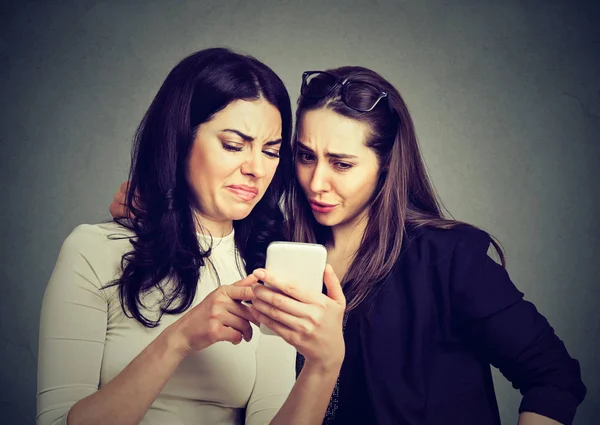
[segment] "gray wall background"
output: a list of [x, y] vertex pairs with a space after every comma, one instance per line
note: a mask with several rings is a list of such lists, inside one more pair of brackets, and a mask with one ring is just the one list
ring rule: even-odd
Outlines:
[[[600, 178], [600, 2], [534, 1], [325, 1], [241, 1], [233, 2], [163, 1], [42, 1], [3, 1], [0, 11], [0, 176], [2, 181], [0, 307], [0, 423], [34, 425], [38, 319], [43, 293], [63, 240], [76, 225], [106, 220], [113, 193], [127, 176], [132, 133], [169, 70], [187, 54], [217, 44], [255, 55], [280, 73], [294, 99], [298, 94], [301, 71], [351, 64], [370, 66], [395, 83], [411, 109], [430, 174], [446, 207], [456, 218], [476, 224], [498, 236], [507, 251], [509, 272], [517, 285], [548, 318], [573, 355], [580, 360], [589, 393], [574, 423], [581, 425], [596, 423], [600, 414], [600, 373], [597, 351], [600, 347], [599, 292], [600, 261], [599, 198], [595, 190]], [[498, 374], [494, 374], [504, 424], [516, 423], [520, 395]]]

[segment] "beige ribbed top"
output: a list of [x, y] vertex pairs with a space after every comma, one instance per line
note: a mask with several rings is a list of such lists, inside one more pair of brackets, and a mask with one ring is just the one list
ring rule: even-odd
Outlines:
[[[133, 235], [118, 224], [79, 225], [64, 242], [44, 297], [41, 315], [39, 344], [37, 421], [38, 425], [65, 424], [68, 411], [75, 402], [93, 393], [113, 378], [170, 324], [182, 315], [164, 315], [158, 327], [150, 329], [123, 315], [116, 287], [102, 290], [103, 286], [119, 276], [121, 256], [132, 248], [129, 239], [109, 239], [111, 235]], [[142, 425], [267, 424], [283, 403], [295, 381], [295, 350], [279, 337], [262, 335], [253, 324], [253, 339], [236, 346], [228, 342], [219, 342], [203, 350], [191, 354], [182, 362], [147, 413]], [[214, 238], [210, 260], [222, 284], [232, 284], [241, 278], [236, 261], [237, 254], [233, 233], [223, 238]], [[202, 301], [219, 284], [209, 267], [202, 269], [194, 306]], [[155, 291], [144, 298], [150, 315], [160, 297]], [[204, 236], [198, 235], [202, 244], [208, 243]]]

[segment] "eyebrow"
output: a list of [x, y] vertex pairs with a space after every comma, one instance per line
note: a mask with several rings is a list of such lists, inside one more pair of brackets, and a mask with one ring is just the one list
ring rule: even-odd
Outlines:
[[[222, 129], [221, 132], [228, 132], [233, 133], [237, 135], [243, 139], [243, 140], [248, 142], [252, 142], [256, 139], [253, 137], [243, 133], [238, 130], [232, 129]], [[282, 138], [275, 140], [267, 142], [263, 145], [269, 146], [272, 146], [281, 144], [282, 142]]]
[[[356, 159], [359, 158], [355, 155], [339, 153], [328, 152], [325, 156], [337, 159]], [[310, 148], [297, 139], [296, 141], [297, 143], [299, 148], [310, 153], [314, 153], [314, 151]]]

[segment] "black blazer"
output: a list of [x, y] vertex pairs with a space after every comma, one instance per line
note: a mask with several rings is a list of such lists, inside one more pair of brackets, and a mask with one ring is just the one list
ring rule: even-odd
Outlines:
[[364, 361], [360, 365], [344, 364], [346, 370], [363, 370], [370, 401], [379, 425], [489, 425], [501, 424], [489, 364], [494, 365], [523, 395], [520, 411], [531, 411], [554, 419], [564, 424], [571, 424], [577, 407], [586, 395], [586, 389], [581, 379], [579, 363], [571, 357], [546, 320], [513, 284], [505, 270], [487, 255], [491, 240], [488, 233], [466, 226], [449, 230], [425, 228], [407, 231], [401, 256], [391, 274], [359, 308], [350, 314], [345, 332], [359, 332], [362, 356], [348, 356], [349, 362]]

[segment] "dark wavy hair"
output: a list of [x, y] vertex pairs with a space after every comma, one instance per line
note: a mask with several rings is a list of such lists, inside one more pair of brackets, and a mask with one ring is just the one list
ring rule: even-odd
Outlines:
[[[361, 67], [347, 66], [326, 71], [342, 79], [346, 78], [366, 82], [387, 93], [387, 99], [381, 100], [371, 112], [359, 112], [348, 107], [342, 100], [341, 85], [337, 87], [322, 98], [309, 98], [300, 96], [296, 113], [297, 127], [306, 111], [327, 108], [341, 115], [367, 124], [370, 131], [366, 145], [376, 153], [380, 167], [378, 183], [369, 206], [367, 226], [358, 250], [343, 280], [344, 291], [348, 300], [348, 311], [356, 308], [391, 271], [400, 256], [404, 235], [407, 228], [417, 228], [425, 226], [443, 229], [472, 225], [444, 217], [440, 202], [429, 179], [419, 148], [413, 122], [405, 102], [395, 87], [374, 71]], [[291, 237], [294, 241], [325, 243], [331, 238], [331, 229], [317, 222], [297, 179], [293, 177], [290, 181], [290, 187], [285, 196], [285, 203], [289, 220]], [[359, 104], [366, 104], [374, 97], [369, 89], [359, 90], [360, 86], [354, 86], [353, 99]], [[504, 254], [499, 244], [492, 238], [492, 243], [504, 266], [505, 262]], [[297, 154], [296, 144], [293, 145], [293, 157]]]
[[[209, 265], [210, 249], [202, 250], [197, 240], [194, 216], [195, 198], [186, 177], [187, 164], [197, 128], [234, 101], [264, 99], [280, 111], [282, 122], [280, 161], [272, 182], [263, 197], [246, 218], [234, 222], [235, 243], [248, 273], [258, 267], [264, 267], [267, 246], [272, 240], [286, 240], [283, 224], [284, 219], [279, 203], [291, 173], [291, 147], [292, 115], [289, 95], [281, 79], [268, 67], [253, 57], [239, 54], [223, 48], [212, 48], [197, 52], [187, 57], [172, 69], [152, 102], [135, 134], [129, 180], [130, 184], [126, 204], [135, 218], [115, 220], [135, 233], [131, 241], [133, 249], [121, 258], [122, 276], [111, 285], [118, 285], [121, 305], [125, 313], [147, 327], [157, 327], [163, 314], [178, 314], [188, 309], [193, 303], [202, 266]], [[159, 317], [154, 320], [142, 314], [143, 303], [142, 296], [153, 288], [162, 292]]]

